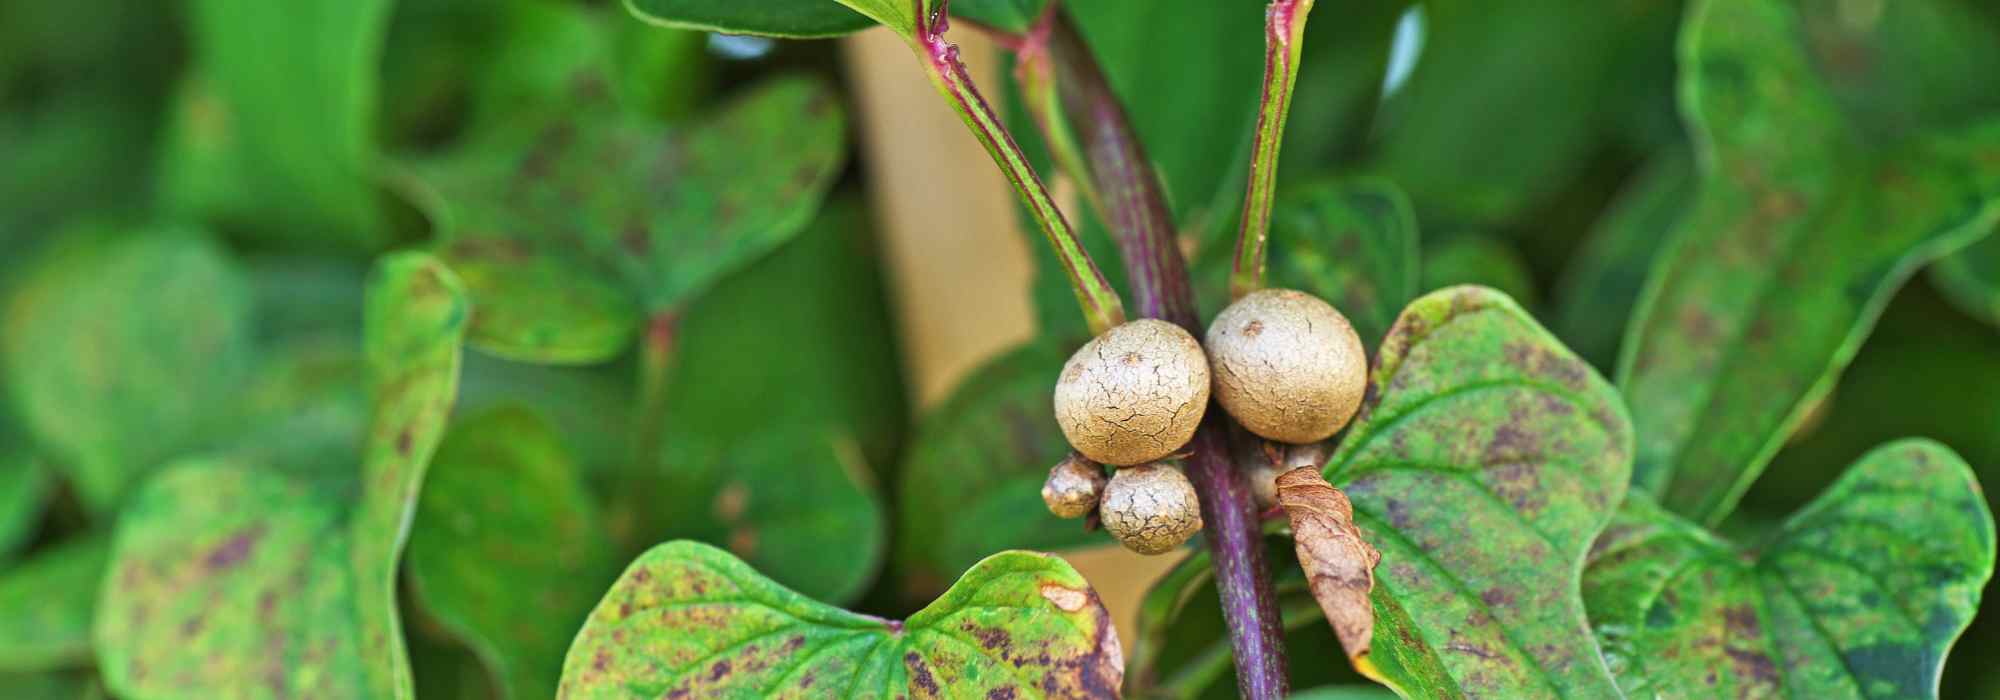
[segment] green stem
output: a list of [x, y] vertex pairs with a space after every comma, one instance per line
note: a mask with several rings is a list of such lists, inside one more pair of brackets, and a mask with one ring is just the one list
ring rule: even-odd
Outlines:
[[946, 97], [1007, 178], [1044, 233], [1062, 263], [1093, 333], [1101, 333], [1124, 322], [1125, 314], [1122, 301], [1086, 251], [1073, 228], [1056, 205], [1052, 196], [996, 113], [976, 88], [959, 55], [958, 48], [943, 38], [948, 27], [947, 0], [934, 1], [930, 18], [919, 17], [919, 28], [911, 44], [919, 54], [935, 87]]
[[666, 395], [677, 344], [678, 312], [669, 311], [652, 314], [640, 342], [638, 364], [639, 391], [632, 429], [633, 440], [631, 461], [619, 480], [618, 491], [611, 496], [606, 515], [607, 522], [616, 540], [628, 546], [641, 547], [653, 544], [650, 534], [639, 532], [648, 525], [642, 515], [646, 498], [658, 485], [650, 480], [658, 477], [666, 415]]
[[1237, 298], [1263, 287], [1266, 259], [1266, 243], [1275, 196], [1277, 171], [1284, 130], [1295, 85], [1304, 31], [1314, 0], [1272, 0], [1267, 10], [1267, 46], [1264, 84], [1256, 127], [1248, 187], [1231, 279], [1231, 294]]
[[1109, 213], [1097, 186], [1096, 178], [1065, 110], [1050, 46], [1051, 20], [1045, 19], [1035, 23], [1012, 48], [1016, 56], [1016, 78], [1024, 105], [1043, 137], [1059, 171], [1069, 173], [1088, 205], [1102, 218], [1108, 220]]

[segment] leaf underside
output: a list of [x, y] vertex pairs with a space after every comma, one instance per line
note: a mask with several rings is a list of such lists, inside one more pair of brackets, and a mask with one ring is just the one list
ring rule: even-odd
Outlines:
[[1857, 698], [1934, 698], [1947, 650], [1974, 615], [1994, 564], [1994, 524], [1969, 467], [1952, 451], [1932, 441], [1911, 439], [1884, 445], [1863, 457], [1817, 499], [1790, 518], [1769, 539], [1749, 548], [1733, 545], [1638, 495], [1629, 501], [1593, 549], [1582, 591], [1609, 663], [1628, 697], [1692, 693], [1716, 697]]
[[902, 623], [861, 615], [818, 603], [769, 581], [738, 559], [707, 545], [682, 540], [657, 547], [636, 560], [603, 599], [579, 634], [565, 664], [560, 698], [831, 697], [1102, 697], [1115, 694], [1123, 674], [1122, 652], [1107, 612], [1081, 577], [1054, 556], [1016, 551], [994, 555], [974, 566], [943, 596]]

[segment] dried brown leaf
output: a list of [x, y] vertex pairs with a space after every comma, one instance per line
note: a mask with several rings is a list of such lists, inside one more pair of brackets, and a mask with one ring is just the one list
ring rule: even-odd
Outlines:
[[1373, 570], [1381, 554], [1365, 541], [1353, 521], [1353, 509], [1347, 496], [1327, 482], [1315, 466], [1290, 470], [1277, 478], [1277, 496], [1292, 525], [1298, 558], [1308, 577], [1310, 589], [1351, 660], [1365, 655], [1370, 647], [1374, 624], [1374, 611], [1369, 595], [1374, 583]]

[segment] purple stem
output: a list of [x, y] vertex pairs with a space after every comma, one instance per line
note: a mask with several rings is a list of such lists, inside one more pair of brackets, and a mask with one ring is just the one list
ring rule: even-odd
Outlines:
[[[1106, 217], [1124, 258], [1138, 315], [1175, 322], [1200, 338], [1202, 334], [1187, 266], [1177, 243], [1171, 215], [1155, 172], [1126, 114], [1099, 65], [1065, 13], [1057, 9], [1045, 17], [1047, 48], [1067, 113], [1081, 123], [1078, 131], [1103, 199]], [[1259, 518], [1248, 484], [1229, 458], [1227, 414], [1212, 404], [1192, 443], [1192, 455], [1186, 462], [1188, 475], [1199, 495], [1216, 582], [1230, 635], [1240, 695], [1257, 700], [1282, 698], [1289, 692], [1281, 623], [1264, 553]]]

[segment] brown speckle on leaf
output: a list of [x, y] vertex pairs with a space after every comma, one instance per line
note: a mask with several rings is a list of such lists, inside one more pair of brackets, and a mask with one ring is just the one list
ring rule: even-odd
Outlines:
[[1310, 589], [1351, 659], [1367, 653], [1373, 640], [1374, 612], [1369, 596], [1374, 582], [1373, 570], [1381, 555], [1363, 539], [1354, 523], [1352, 505], [1342, 492], [1325, 481], [1316, 468], [1300, 468], [1278, 476], [1278, 499], [1292, 523], [1298, 557], [1309, 579]]

